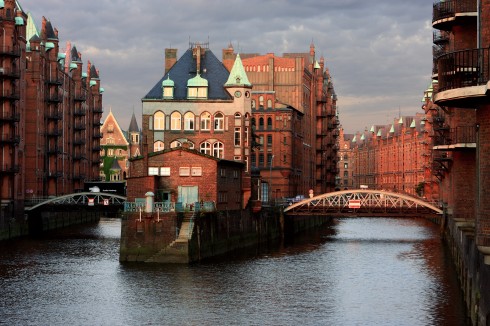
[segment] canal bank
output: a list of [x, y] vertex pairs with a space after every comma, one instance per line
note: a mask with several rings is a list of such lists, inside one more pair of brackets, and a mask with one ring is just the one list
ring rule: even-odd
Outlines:
[[249, 210], [201, 212], [171, 212], [160, 214], [156, 213], [128, 212], [122, 214], [120, 257], [120, 262], [175, 263], [191, 263], [222, 255], [242, 249], [257, 246], [267, 246], [271, 242], [290, 237], [297, 233], [325, 224], [330, 218], [321, 216], [295, 217], [282, 215], [282, 207], [264, 207], [261, 211], [253, 213]]
[[479, 251], [475, 241], [475, 220], [449, 217], [445, 228], [444, 237], [449, 246], [452, 256], [459, 278], [460, 286], [463, 292], [466, 308], [472, 325], [490, 325], [490, 262], [485, 260], [485, 256]]

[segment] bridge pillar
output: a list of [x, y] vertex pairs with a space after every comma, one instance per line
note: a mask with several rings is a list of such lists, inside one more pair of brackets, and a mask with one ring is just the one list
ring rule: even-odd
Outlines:
[[152, 192], [147, 192], [145, 195], [146, 199], [146, 203], [145, 210], [146, 213], [152, 213], [153, 211], [154, 197], [154, 193]]

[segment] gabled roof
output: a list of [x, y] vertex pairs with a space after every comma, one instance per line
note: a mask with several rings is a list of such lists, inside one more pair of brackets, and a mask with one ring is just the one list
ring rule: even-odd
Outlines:
[[112, 112], [112, 110], [111, 109], [107, 117], [103, 123], [100, 129], [104, 136], [105, 139], [108, 134], [110, 133], [106, 132], [107, 130], [109, 125], [112, 124], [114, 128], [112, 134], [119, 133], [121, 137], [116, 137], [124, 140], [124, 144], [113, 144], [116, 145], [124, 145], [128, 146], [129, 144], [127, 140], [126, 134], [122, 131], [115, 117]]
[[[192, 50], [190, 47], [172, 67], [153, 87], [145, 96], [142, 100], [149, 99], [163, 99], [162, 88], [162, 82], [167, 79], [169, 74], [174, 82], [174, 93], [173, 100], [187, 100], [187, 82], [198, 75], [196, 59], [194, 59]], [[208, 81], [208, 100], [229, 100], [233, 97], [225, 90], [224, 86], [229, 76], [229, 72], [226, 68], [209, 49], [206, 49], [201, 61], [201, 69], [200, 76]]]

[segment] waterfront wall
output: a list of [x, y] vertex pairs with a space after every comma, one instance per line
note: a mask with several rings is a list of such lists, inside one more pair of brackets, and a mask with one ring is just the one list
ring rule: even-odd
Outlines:
[[209, 212], [197, 213], [189, 212], [185, 213], [169, 212], [158, 216], [154, 213], [123, 213], [121, 231], [120, 262], [173, 263], [187, 263], [199, 261], [253, 246], [267, 246], [270, 242], [279, 241], [284, 237], [290, 237], [297, 233], [325, 223], [330, 218], [324, 217], [299, 217], [283, 216], [281, 209], [267, 208], [257, 213], [252, 213], [248, 210]]
[[451, 217], [447, 219], [447, 226], [445, 230], [445, 238], [449, 246], [458, 274], [465, 301], [468, 314], [471, 319], [471, 325], [488, 325], [490, 321], [490, 265], [485, 260], [485, 256], [479, 251], [475, 242], [475, 220], [469, 220], [464, 216], [460, 218], [453, 218]]

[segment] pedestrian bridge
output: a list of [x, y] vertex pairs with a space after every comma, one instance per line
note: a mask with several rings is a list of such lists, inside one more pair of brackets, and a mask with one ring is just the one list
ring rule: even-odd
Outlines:
[[108, 206], [114, 207], [115, 206], [123, 206], [127, 198], [123, 196], [115, 194], [99, 192], [79, 192], [77, 193], [69, 194], [47, 199], [43, 199], [33, 202], [32, 201], [30, 206], [27, 201], [25, 209], [27, 211], [32, 211], [43, 206], [53, 205], [76, 206], [82, 206], [103, 208], [105, 207], [109, 208]]
[[433, 204], [414, 197], [399, 193], [377, 190], [359, 189], [357, 190], [347, 190], [327, 193], [303, 200], [289, 206], [284, 209], [284, 213], [290, 215], [321, 215], [344, 216], [404, 216], [408, 217], [431, 216], [441, 215], [444, 212]]

